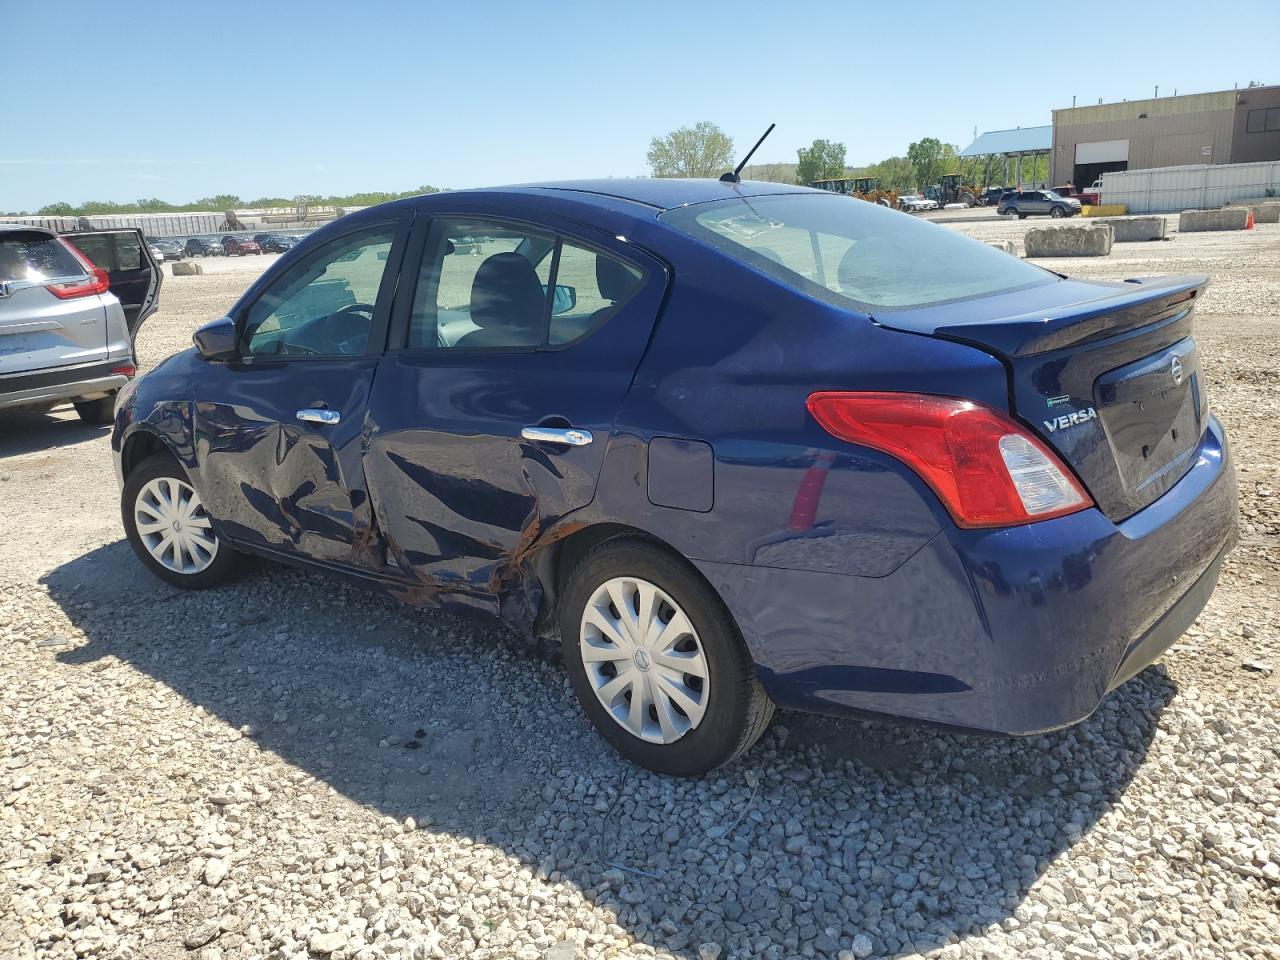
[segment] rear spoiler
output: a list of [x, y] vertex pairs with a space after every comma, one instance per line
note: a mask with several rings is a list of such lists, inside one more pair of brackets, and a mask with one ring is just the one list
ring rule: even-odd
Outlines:
[[[1118, 290], [1108, 295], [1034, 313], [984, 321], [982, 325], [982, 343], [1010, 357], [1035, 355], [1117, 335], [1125, 331], [1178, 318], [1188, 313], [1209, 283], [1207, 276], [1177, 275], [1154, 278], [1137, 278], [1125, 281], [1132, 289]], [[955, 324], [936, 328], [935, 335], [962, 342], [971, 342], [973, 325]]]

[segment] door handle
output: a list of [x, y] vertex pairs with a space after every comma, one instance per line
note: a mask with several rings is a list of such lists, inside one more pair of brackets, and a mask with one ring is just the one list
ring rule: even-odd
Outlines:
[[590, 444], [593, 439], [592, 433], [588, 430], [576, 428], [559, 428], [539, 426], [525, 426], [521, 432], [522, 439], [531, 441], [572, 446], [584, 446]]
[[340, 411], [320, 408], [305, 408], [297, 411], [296, 417], [300, 421], [325, 425], [331, 425], [339, 423], [341, 419]]

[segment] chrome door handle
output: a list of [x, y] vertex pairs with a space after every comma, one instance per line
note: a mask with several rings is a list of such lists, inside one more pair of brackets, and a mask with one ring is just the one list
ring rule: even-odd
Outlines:
[[592, 433], [588, 430], [576, 428], [557, 428], [538, 426], [525, 426], [520, 433], [523, 439], [537, 442], [557, 444], [572, 446], [584, 446], [590, 444], [593, 439]]
[[297, 411], [296, 417], [300, 421], [328, 425], [338, 424], [341, 419], [341, 414], [335, 410], [320, 408], [305, 408]]

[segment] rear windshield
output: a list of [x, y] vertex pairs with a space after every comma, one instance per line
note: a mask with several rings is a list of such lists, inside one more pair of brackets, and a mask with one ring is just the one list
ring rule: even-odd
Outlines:
[[853, 305], [865, 309], [903, 309], [995, 294], [1055, 282], [1054, 275], [957, 232], [860, 199], [814, 193], [730, 199], [672, 209], [660, 215], [664, 223], [693, 236], [807, 294], [843, 306]]
[[59, 242], [45, 234], [35, 233], [0, 233], [0, 282], [20, 280], [42, 281], [56, 278], [85, 276], [85, 270], [78, 260]]

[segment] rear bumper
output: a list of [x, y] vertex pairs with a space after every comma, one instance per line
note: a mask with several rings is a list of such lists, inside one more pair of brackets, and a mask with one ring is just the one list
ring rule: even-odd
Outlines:
[[762, 682], [779, 706], [824, 712], [871, 711], [985, 731], [1024, 735], [1068, 725], [1089, 716], [1107, 693], [1140, 671], [1176, 640], [1201, 611], [1215, 586], [1223, 558], [1236, 541], [1236, 487], [1233, 467], [1222, 427], [1212, 418], [1195, 466], [1157, 502], [1117, 525], [1095, 509], [1027, 526], [996, 530], [945, 529], [890, 575], [872, 578], [717, 563], [698, 563], [732, 611], [759, 666]]
[[128, 383], [130, 378], [122, 374], [112, 373], [113, 369], [133, 364], [129, 358], [121, 358], [98, 362], [26, 372], [0, 377], [0, 409], [28, 406], [42, 406], [73, 400], [100, 398], [118, 390]]

